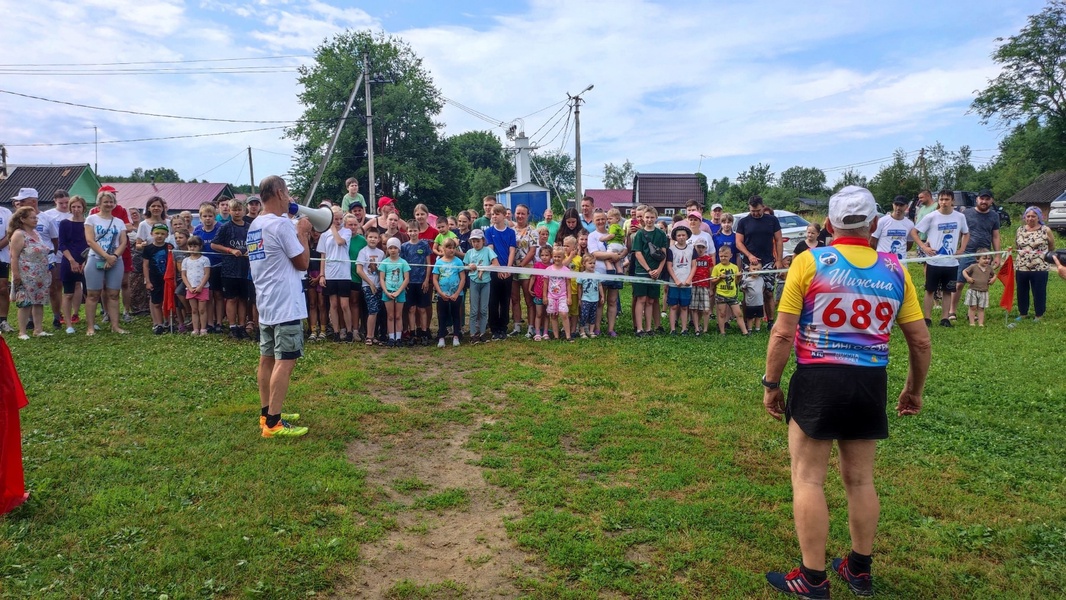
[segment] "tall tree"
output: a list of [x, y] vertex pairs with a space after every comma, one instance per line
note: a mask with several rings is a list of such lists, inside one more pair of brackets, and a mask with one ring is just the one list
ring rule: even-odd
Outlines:
[[603, 184], [606, 189], [630, 189], [637, 174], [631, 162], [627, 158], [621, 167], [617, 166], [612, 163], [605, 164], [604, 169]]
[[814, 167], [806, 167], [794, 166], [783, 171], [778, 178], [778, 186], [797, 191], [802, 194], [819, 196], [825, 194], [826, 176], [822, 170]]
[[1002, 66], [1002, 70], [974, 100], [970, 108], [986, 123], [994, 118], [1008, 125], [1034, 118], [1057, 122], [1059, 127], [1066, 123], [1066, 0], [1049, 0], [1047, 6], [1039, 13], [1028, 18], [1027, 25], [1017, 34], [1006, 39], [997, 38], [1002, 43], [992, 55], [993, 60]]
[[868, 188], [880, 204], [885, 205], [891, 202], [897, 194], [909, 198], [915, 197], [923, 186], [914, 167], [907, 159], [907, 152], [900, 147], [894, 153], [892, 163], [882, 168], [869, 182]]
[[566, 201], [574, 196], [575, 190], [575, 163], [570, 155], [563, 151], [555, 150], [544, 153], [537, 153], [532, 155], [532, 175], [533, 179], [548, 189], [551, 197], [553, 206], [565, 206]]
[[843, 171], [840, 176], [834, 184], [831, 191], [834, 193], [847, 186], [852, 185], [863, 187], [867, 187], [868, 181], [866, 177], [859, 172], [853, 169], [848, 169]]
[[[362, 31], [345, 31], [316, 49], [314, 64], [300, 67], [298, 81], [304, 90], [297, 95], [305, 108], [301, 119], [284, 134], [295, 141], [296, 158], [291, 174], [291, 188], [296, 196], [306, 192], [361, 71], [363, 53], [368, 53], [372, 80], [372, 92], [376, 192], [396, 199], [401, 208], [408, 212], [417, 202], [436, 203], [430, 210], [440, 211], [450, 204], [463, 204], [464, 189], [450, 180], [456, 175], [445, 168], [457, 166], [455, 148], [441, 139], [442, 124], [433, 121], [442, 109], [442, 98], [419, 58], [405, 42], [394, 37]], [[319, 188], [324, 193], [340, 193], [347, 177], [355, 176], [365, 181], [368, 175], [365, 128], [358, 117], [365, 101], [361, 88], [357, 95], [357, 104], [343, 128], [332, 158], [326, 167]]]

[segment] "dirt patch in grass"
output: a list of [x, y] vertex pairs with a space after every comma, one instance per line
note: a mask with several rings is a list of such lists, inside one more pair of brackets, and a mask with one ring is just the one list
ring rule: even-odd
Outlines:
[[[336, 598], [386, 598], [414, 585], [425, 591], [445, 582], [439, 593], [455, 594], [457, 588], [465, 598], [515, 598], [521, 594], [515, 583], [518, 578], [537, 578], [539, 569], [531, 555], [520, 550], [507, 536], [504, 522], [521, 514], [517, 502], [504, 491], [487, 483], [480, 468], [474, 464], [482, 456], [463, 447], [482, 424], [495, 420], [491, 415], [476, 415], [470, 425], [443, 422], [426, 429], [400, 432], [385, 436], [371, 434], [370, 439], [354, 441], [346, 450], [349, 459], [367, 470], [367, 484], [382, 501], [397, 507], [394, 526], [379, 540], [360, 547], [361, 561], [352, 579], [336, 587]], [[450, 410], [469, 399], [464, 380], [454, 381], [452, 391], [433, 411]], [[388, 402], [406, 402], [394, 391]]]

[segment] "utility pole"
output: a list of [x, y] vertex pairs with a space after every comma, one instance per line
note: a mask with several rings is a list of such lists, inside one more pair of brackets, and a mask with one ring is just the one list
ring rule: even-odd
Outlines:
[[248, 148], [248, 153], [249, 169], [251, 184], [251, 190], [254, 195], [255, 192], [255, 181], [253, 167], [252, 154], [250, 146]]
[[[375, 214], [377, 213], [377, 209], [374, 166], [373, 139], [372, 111], [370, 87], [370, 77], [364, 77], [366, 113], [366, 132], [368, 164], [368, 194], [367, 198], [368, 210]], [[368, 73], [369, 65], [369, 56], [367, 52], [363, 53], [363, 74]]]
[[581, 156], [580, 133], [580, 122], [579, 117], [581, 98], [582, 94], [593, 89], [594, 85], [590, 84], [587, 88], [575, 95], [568, 95], [573, 102], [574, 107], [575, 131], [575, 204], [579, 205], [583, 194], [581, 178]]
[[365, 78], [365, 72], [360, 74], [353, 88], [352, 92], [340, 119], [337, 123], [335, 130], [307, 194], [303, 201], [304, 204], [309, 206], [322, 177], [324, 170], [330, 159], [342, 129], [349, 115], [356, 96], [360, 86]]
[[926, 160], [925, 155], [925, 149], [924, 147], [920, 149], [918, 161], [919, 167], [920, 176], [922, 181], [923, 188], [929, 188]]

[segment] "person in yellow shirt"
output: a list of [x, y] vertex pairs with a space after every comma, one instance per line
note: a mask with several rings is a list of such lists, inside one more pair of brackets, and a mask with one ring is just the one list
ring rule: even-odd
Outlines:
[[738, 325], [744, 335], [749, 335], [738, 299], [740, 268], [731, 263], [732, 252], [728, 246], [722, 246], [719, 250], [719, 263], [712, 268], [710, 281], [715, 290], [715, 303], [718, 326], [721, 335], [725, 335], [730, 312], [736, 319]]

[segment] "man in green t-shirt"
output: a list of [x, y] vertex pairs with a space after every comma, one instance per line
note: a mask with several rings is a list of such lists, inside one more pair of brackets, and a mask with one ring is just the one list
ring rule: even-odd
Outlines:
[[549, 232], [548, 243], [553, 245], [555, 244], [556, 236], [560, 226], [560, 223], [554, 220], [554, 215], [552, 210], [549, 206], [543, 213], [543, 221], [538, 224], [537, 229], [541, 226], [547, 227]]
[[366, 203], [364, 198], [359, 192], [359, 184], [357, 179], [353, 177], [347, 179], [345, 183], [348, 193], [343, 197], [341, 206], [342, 212], [347, 213], [352, 205], [355, 204], [362, 206], [365, 211]]
[[656, 226], [658, 214], [654, 207], [647, 207], [643, 215], [643, 228], [634, 235], [632, 246], [633, 257], [636, 262], [635, 269], [635, 276], [649, 278], [649, 283], [633, 283], [632, 288], [633, 292], [634, 316], [636, 335], [641, 337], [654, 331], [655, 316], [659, 313], [660, 286], [658, 280], [666, 264], [669, 241], [666, 233]]
[[484, 216], [475, 219], [472, 225], [472, 229], [480, 229], [485, 230], [491, 223], [491, 211], [496, 202], [495, 196], [485, 196], [483, 200]]

